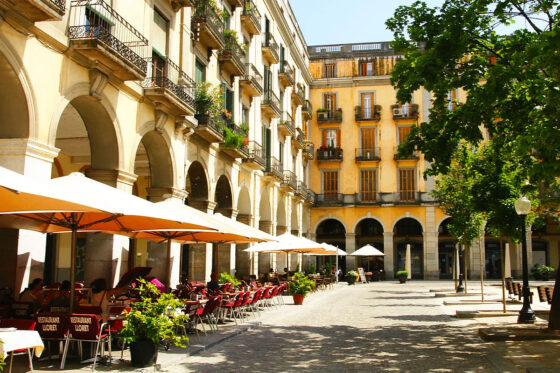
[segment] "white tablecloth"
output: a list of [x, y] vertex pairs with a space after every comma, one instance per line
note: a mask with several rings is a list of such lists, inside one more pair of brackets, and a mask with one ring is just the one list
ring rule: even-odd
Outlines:
[[6, 357], [7, 353], [14, 350], [31, 348], [35, 348], [35, 353], [36, 357], [39, 357], [44, 349], [44, 345], [38, 332], [37, 331], [33, 331], [15, 330], [17, 331], [4, 332], [0, 332], [0, 341], [4, 343], [0, 343], [0, 355]]

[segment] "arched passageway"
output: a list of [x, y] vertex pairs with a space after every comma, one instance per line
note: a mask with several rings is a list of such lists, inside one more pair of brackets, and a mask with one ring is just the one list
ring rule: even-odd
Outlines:
[[449, 231], [448, 227], [452, 220], [450, 217], [441, 222], [438, 233], [438, 257], [439, 279], [450, 279], [453, 277], [454, 265], [454, 255], [456, 255], [456, 241]]
[[422, 279], [424, 272], [423, 239], [423, 232], [421, 224], [416, 220], [412, 218], [402, 218], [395, 226], [394, 241], [396, 245], [396, 252], [394, 258], [394, 273], [400, 270], [404, 270], [406, 257], [407, 245], [410, 245], [411, 257], [411, 275], [413, 279]]
[[[272, 206], [270, 200], [269, 190], [265, 188], [261, 193], [259, 205], [259, 229], [272, 235]], [[267, 273], [272, 269], [274, 264], [272, 261], [272, 254], [258, 253], [258, 261], [254, 261], [259, 264], [256, 271], [259, 275]]]
[[[251, 274], [251, 255], [244, 251], [250, 246], [247, 244], [236, 244], [235, 262], [236, 276], [240, 279], [249, 279], [249, 275]], [[237, 220], [242, 223], [249, 225], [251, 224], [252, 216], [251, 211], [252, 213], [251, 201], [248, 187], [244, 186], [239, 191], [237, 206], [238, 211]]]
[[[361, 220], [356, 226], [355, 232], [356, 234], [356, 249], [357, 249], [369, 244], [384, 253], [383, 231], [383, 227], [380, 222], [372, 218], [367, 218]], [[363, 267], [366, 271], [378, 273], [384, 269], [384, 257], [357, 257], [357, 267]]]
[[207, 177], [203, 165], [197, 161], [193, 161], [188, 170], [186, 180], [186, 186], [187, 196], [185, 203], [190, 206], [206, 212], [208, 208], [208, 199], [209, 191]]
[[[339, 221], [335, 219], [328, 219], [321, 222], [316, 229], [316, 241], [320, 243], [325, 242], [338, 247], [344, 251], [346, 247], [346, 230], [343, 224]], [[335, 256], [317, 256], [318, 269], [324, 267], [329, 263], [334, 269], [336, 260]], [[342, 256], [339, 260], [339, 266], [343, 272], [346, 272], [346, 258]]]
[[232, 216], [232, 191], [230, 183], [228, 179], [225, 175], [221, 175], [218, 180], [216, 187], [215, 194], [215, 201], [216, 203], [215, 212], [220, 213], [225, 216], [230, 217]]

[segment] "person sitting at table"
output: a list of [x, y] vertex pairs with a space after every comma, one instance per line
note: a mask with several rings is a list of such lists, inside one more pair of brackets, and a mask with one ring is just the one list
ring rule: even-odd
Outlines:
[[212, 272], [210, 278], [211, 276], [211, 281], [208, 282], [206, 288], [207, 286], [207, 291], [213, 294], [220, 292], [219, 276], [218, 275], [216, 272]]
[[53, 292], [49, 299], [48, 304], [49, 308], [55, 308], [60, 309], [65, 308], [69, 308], [70, 304], [70, 281], [66, 280], [61, 283], [59, 290]]
[[20, 294], [19, 299], [20, 302], [24, 302], [33, 303], [35, 307], [38, 307], [47, 304], [43, 296], [43, 281], [41, 278], [37, 278], [32, 281], [32, 283]]
[[128, 284], [118, 288], [107, 289], [107, 285], [106, 280], [102, 278], [98, 278], [92, 282], [91, 286], [92, 292], [92, 299], [91, 304], [94, 306], [100, 306], [104, 315], [108, 314], [109, 302], [112, 296], [125, 292], [128, 288]]

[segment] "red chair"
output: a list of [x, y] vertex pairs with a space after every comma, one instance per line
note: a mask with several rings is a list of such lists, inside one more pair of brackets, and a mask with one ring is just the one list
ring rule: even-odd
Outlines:
[[14, 318], [19, 318], [28, 319], [33, 318], [34, 309], [35, 307], [33, 303], [29, 302], [14, 302], [11, 306], [11, 317]]
[[[238, 292], [232, 301], [226, 302], [221, 304], [220, 307], [223, 311], [221, 315], [221, 319], [225, 317], [229, 310], [229, 318], [233, 317], [235, 323], [237, 326], [237, 318], [238, 316], [240, 320], [241, 318], [240, 308], [244, 300], [245, 292]], [[236, 313], [238, 314], [236, 318]]]
[[246, 291], [244, 296], [240, 308], [240, 313], [242, 314], [242, 318], [244, 318], [244, 316], [249, 316], [248, 312], [246, 312], [250, 305], [252, 299], [251, 297], [251, 293], [250, 291]]
[[[29, 319], [2, 319], [0, 322], [0, 328], [15, 328], [19, 330], [35, 330], [36, 321]], [[33, 371], [33, 365], [32, 361], [33, 359], [33, 355], [30, 349], [18, 349], [10, 352], [10, 357], [9, 372], [12, 372], [13, 355], [28, 355], [29, 361], [29, 366], [32, 373]]]
[[248, 305], [248, 307], [255, 315], [256, 317], [256, 313], [258, 313], [260, 317], [260, 311], [258, 307], [258, 303], [265, 289], [263, 288], [259, 288], [254, 294], [250, 301]]
[[[36, 315], [36, 325], [35, 329], [39, 334], [43, 341], [49, 342], [54, 341], [59, 343], [59, 354], [60, 356], [63, 349], [63, 343], [66, 339], [66, 336], [68, 332], [68, 324], [67, 315], [63, 314], [47, 313], [42, 313]], [[51, 356], [50, 348], [48, 348], [49, 360]]]
[[215, 311], [219, 306], [223, 298], [219, 295], [218, 296], [212, 297], [207, 301], [206, 305], [202, 308], [197, 309], [194, 316], [194, 327], [195, 329], [200, 322], [202, 326], [203, 331], [206, 336], [206, 332], [203, 321], [206, 320], [209, 325], [211, 330], [217, 329], [217, 320], [214, 314]]
[[105, 322], [100, 325], [96, 314], [78, 314], [74, 313], [69, 315], [68, 318], [69, 332], [67, 333], [63, 356], [60, 369], [64, 369], [69, 343], [73, 341], [80, 342], [80, 347], [82, 342], [96, 343], [96, 347], [94, 357], [92, 371], [94, 371], [96, 366], [97, 358], [101, 347], [101, 356], [104, 353], [103, 342], [107, 342], [109, 357], [109, 366], [111, 362], [111, 329]]
[[277, 295], [279, 287], [278, 285], [275, 285], [268, 293], [266, 297], [265, 298], [265, 304], [270, 307], [271, 307], [274, 305], [272, 299]]

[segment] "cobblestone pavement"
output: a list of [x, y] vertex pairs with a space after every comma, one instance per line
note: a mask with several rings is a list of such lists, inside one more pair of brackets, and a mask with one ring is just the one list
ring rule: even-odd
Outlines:
[[510, 370], [510, 365], [477, 337], [476, 332], [477, 321], [456, 319], [447, 315], [451, 312], [442, 305], [442, 299], [429, 292], [430, 287], [442, 287], [442, 282], [409, 282], [403, 285], [392, 282], [352, 285], [340, 284], [334, 289], [314, 294], [306, 298], [303, 306], [288, 305], [276, 311], [266, 313], [262, 320], [263, 326], [225, 342], [170, 368], [169, 372], [228, 372], [241, 371], [264, 372], [287, 372], [299, 370], [307, 372], [374, 372], [378, 371], [397, 372], [500, 372]]

